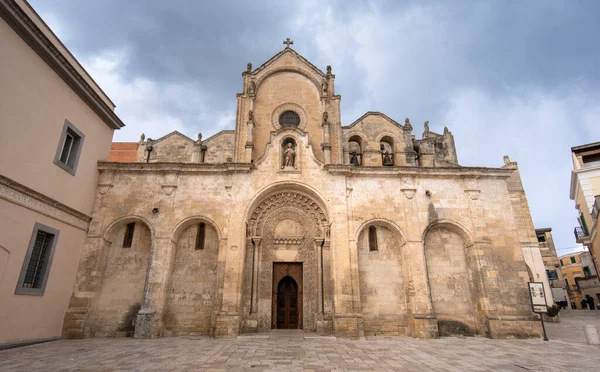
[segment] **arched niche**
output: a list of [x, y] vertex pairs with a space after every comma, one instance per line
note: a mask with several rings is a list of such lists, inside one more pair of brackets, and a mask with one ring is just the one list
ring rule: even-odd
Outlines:
[[360, 296], [365, 335], [408, 335], [408, 316], [403, 255], [402, 251], [405, 241], [401, 230], [394, 224], [385, 220], [370, 220], [359, 229], [357, 241], [359, 276]]
[[218, 305], [217, 272], [220, 235], [219, 230], [213, 222], [203, 217], [191, 217], [176, 226], [173, 233], [174, 255], [171, 273], [166, 291], [165, 312], [163, 320], [166, 335], [208, 334], [212, 326], [211, 318]]
[[90, 336], [132, 336], [135, 330], [135, 320], [142, 302], [153, 241], [153, 232], [148, 222], [138, 216], [128, 216], [113, 222], [108, 228], [105, 234], [98, 270], [101, 274], [100, 284], [93, 302], [86, 323]]
[[286, 137], [281, 141], [280, 150], [280, 163], [281, 169], [286, 170], [294, 170], [298, 168], [299, 152], [299, 147], [296, 141], [293, 137]]
[[424, 237], [424, 249], [433, 310], [438, 322], [439, 335], [444, 336], [460, 334], [473, 336], [476, 332], [476, 324], [475, 309], [476, 297], [472, 280], [473, 274], [470, 268], [470, 260], [465, 250], [469, 243], [467, 233], [455, 224], [445, 223], [437, 223], [427, 228]]

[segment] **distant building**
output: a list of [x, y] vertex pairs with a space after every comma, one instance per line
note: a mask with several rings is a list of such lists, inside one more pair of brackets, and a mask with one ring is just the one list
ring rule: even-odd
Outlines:
[[581, 243], [587, 247], [593, 258], [593, 266], [597, 272], [599, 263], [598, 258], [600, 255], [600, 238], [597, 233], [598, 231], [598, 216], [600, 212], [600, 142], [596, 142], [588, 144], [574, 147], [570, 150], [572, 151], [573, 169], [571, 179], [570, 198], [575, 201], [575, 207], [578, 212], [578, 216], [579, 226], [575, 227], [574, 233], [577, 243]]
[[65, 312], [68, 307], [82, 247], [87, 235], [99, 179], [97, 161], [107, 159], [114, 130], [124, 126], [113, 110], [115, 106], [26, 1], [0, 0], [0, 160], [0, 275], [0, 348], [46, 340], [60, 337]]
[[552, 293], [554, 302], [569, 302], [568, 294], [566, 290], [566, 286], [562, 274], [552, 235], [552, 228], [540, 228], [535, 230], [546, 272]]
[[598, 281], [597, 273], [592, 263], [591, 255], [587, 252], [577, 252], [559, 257], [560, 268], [567, 288], [571, 308], [582, 309], [581, 302], [586, 295], [591, 295], [597, 305], [600, 300], [600, 285]]

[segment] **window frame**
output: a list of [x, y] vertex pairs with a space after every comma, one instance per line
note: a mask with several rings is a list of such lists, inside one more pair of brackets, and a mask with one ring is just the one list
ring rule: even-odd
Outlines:
[[125, 226], [125, 230], [122, 244], [122, 248], [132, 248], [133, 244], [135, 231], [136, 227], [136, 221], [128, 223]]
[[205, 246], [206, 234], [206, 225], [204, 222], [200, 222], [197, 226], [196, 240], [195, 245], [195, 250], [204, 250]]
[[[24, 295], [32, 295], [41, 296], [44, 294], [52, 264], [53, 257], [59, 236], [60, 231], [43, 224], [36, 222], [34, 226], [27, 251], [23, 263], [15, 291], [15, 294]], [[40, 230], [46, 233], [54, 235], [49, 247], [48, 257], [43, 268], [43, 276], [40, 288], [33, 288], [23, 287], [24, 281], [31, 258], [38, 233]]]
[[369, 252], [376, 252], [378, 251], [378, 247], [377, 230], [376, 226], [369, 226], [368, 231], [368, 242]]
[[[55, 164], [72, 175], [75, 175], [80, 157], [85, 136], [80, 130], [67, 120], [65, 120], [57, 148], [54, 160]], [[74, 138], [70, 145], [70, 149], [65, 163], [61, 160], [64, 150], [67, 138], [68, 135]], [[72, 158], [72, 165], [68, 164]]]

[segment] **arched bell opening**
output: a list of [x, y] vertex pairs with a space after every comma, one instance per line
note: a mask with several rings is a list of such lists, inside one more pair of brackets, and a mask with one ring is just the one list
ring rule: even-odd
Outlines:
[[349, 138], [348, 143], [349, 164], [353, 165], [358, 165], [356, 166], [362, 165], [362, 152], [363, 154], [362, 147], [363, 149], [362, 138], [356, 135]]
[[393, 138], [387, 136], [383, 136], [380, 141], [380, 147], [382, 162], [382, 166], [395, 166], [394, 159], [394, 143]]

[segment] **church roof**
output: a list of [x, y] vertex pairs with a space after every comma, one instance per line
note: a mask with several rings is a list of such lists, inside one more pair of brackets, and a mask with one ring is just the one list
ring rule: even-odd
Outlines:
[[368, 111], [359, 118], [354, 121], [354, 122], [347, 126], [343, 126], [343, 129], [350, 129], [362, 121], [369, 116], [379, 116], [383, 118], [393, 124], [397, 126], [401, 129], [404, 129], [404, 126], [400, 124], [386, 115], [380, 112], [370, 111]]
[[[284, 55], [287, 53], [290, 53], [303, 62], [307, 65], [318, 74], [325, 78], [326, 74], [307, 59], [293, 49], [288, 47], [286, 47], [268, 60], [259, 66], [259, 67], [252, 71], [253, 74], [259, 72], [282, 57]], [[334, 77], [336, 75], [330, 75]]]

